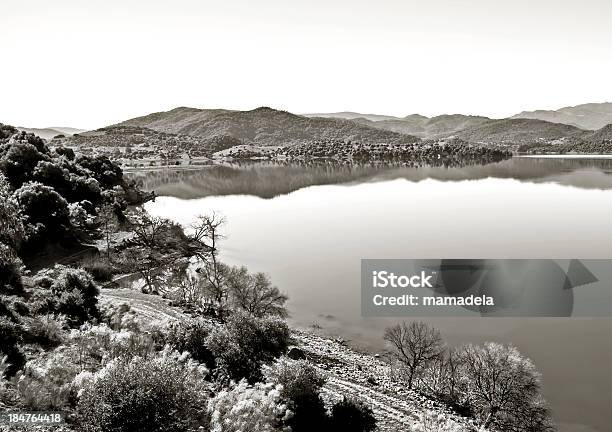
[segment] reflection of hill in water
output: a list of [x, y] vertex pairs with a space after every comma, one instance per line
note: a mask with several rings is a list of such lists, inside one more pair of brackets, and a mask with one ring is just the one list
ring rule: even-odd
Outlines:
[[410, 181], [421, 181], [429, 178], [444, 181], [476, 180], [490, 177], [513, 179], [528, 182], [550, 182], [587, 189], [612, 189], [612, 159], [559, 159], [537, 158], [514, 158], [502, 162], [483, 165], [476, 165], [458, 168], [448, 167], [410, 166], [377, 163], [363, 164], [341, 164], [329, 162], [317, 162], [301, 164], [279, 164], [267, 162], [207, 166], [196, 169], [163, 168], [153, 171], [134, 171], [128, 174], [146, 190], [153, 190], [159, 195], [189, 199], [210, 196], [245, 194], [266, 198], [270, 198], [309, 186], [341, 183], [392, 180], [404, 178]]

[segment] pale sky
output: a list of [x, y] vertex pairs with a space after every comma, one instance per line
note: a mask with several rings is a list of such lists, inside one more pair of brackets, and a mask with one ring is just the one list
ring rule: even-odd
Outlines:
[[297, 113], [351, 111], [396, 115], [458, 113], [504, 117], [524, 110], [549, 109], [589, 102], [612, 101], [612, 2], [603, 0], [559, 1], [545, 0], [349, 0], [103, 0], [0, 0], [0, 48], [2, 55], [0, 105], [0, 123], [34, 127], [69, 126], [88, 129], [100, 127], [140, 115], [181, 106], [204, 108], [252, 109], [264, 105]]

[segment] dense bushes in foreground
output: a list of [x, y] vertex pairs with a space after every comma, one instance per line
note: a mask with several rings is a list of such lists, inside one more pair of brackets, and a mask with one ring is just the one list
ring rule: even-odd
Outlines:
[[88, 432], [123, 431], [146, 432], [153, 431], [176, 432], [193, 431], [208, 425], [207, 405], [208, 389], [205, 380], [207, 369], [185, 356], [165, 351], [154, 357], [146, 359], [139, 357], [130, 358], [122, 357], [109, 363], [96, 373], [79, 377], [80, 384], [77, 414], [81, 430]]

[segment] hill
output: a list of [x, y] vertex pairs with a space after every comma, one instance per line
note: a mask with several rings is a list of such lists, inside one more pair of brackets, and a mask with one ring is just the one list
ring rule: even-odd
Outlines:
[[363, 125], [383, 130], [412, 135], [422, 138], [434, 138], [447, 135], [464, 129], [468, 127], [480, 125], [490, 120], [486, 117], [456, 114], [450, 115], [442, 115], [430, 118], [417, 114], [410, 115], [402, 118], [376, 115], [356, 115], [352, 117], [342, 116], [346, 113], [336, 113], [334, 114], [325, 114], [328, 118], [332, 118], [336, 116], [340, 118], [346, 118]]
[[44, 139], [49, 140], [58, 135], [62, 135], [69, 136], [80, 133], [85, 131], [85, 130], [67, 127], [59, 127], [39, 128], [35, 128], [17, 127], [18, 130], [23, 131], [27, 133], [32, 133]]
[[612, 123], [611, 123], [592, 133], [585, 136], [584, 139], [592, 142], [603, 141], [608, 140], [608, 141], [612, 140]]
[[521, 118], [536, 119], [575, 126], [582, 129], [591, 130], [597, 130], [612, 122], [612, 103], [608, 102], [604, 103], [592, 103], [579, 105], [571, 107], [565, 107], [558, 110], [547, 110], [525, 111], [515, 115], [511, 118]]
[[365, 119], [371, 121], [395, 120], [400, 118], [394, 116], [374, 114], [364, 114], [355, 112], [343, 111], [345, 112], [327, 113], [323, 113], [303, 114], [303, 116], [308, 117], [333, 118], [338, 118], [348, 120], [361, 119]]
[[578, 139], [565, 140], [555, 145], [548, 143], [540, 143], [524, 144], [519, 147], [518, 151], [522, 153], [541, 154], [549, 153], [556, 154], [564, 154], [568, 153], [577, 154], [612, 154], [612, 124], [608, 124], [602, 128], [592, 133], [585, 133]]
[[386, 143], [401, 144], [409, 144], [420, 141], [416, 137], [371, 127], [343, 119], [298, 116], [294, 114], [265, 107], [261, 107], [250, 111], [203, 110], [191, 108], [179, 108], [166, 112], [156, 113], [126, 121], [120, 124], [126, 126], [137, 126], [168, 133], [193, 136], [209, 139], [218, 136], [229, 136], [246, 145], [267, 146], [284, 146], [325, 139], [357, 141], [370, 144]]
[[579, 139], [588, 132], [573, 126], [533, 119], [503, 119], [488, 121], [476, 126], [469, 127], [454, 134], [457, 137], [469, 142], [483, 144], [497, 144], [510, 147], [523, 144], [536, 143], [546, 143], [551, 144]]
[[146, 158], [157, 157], [162, 153], [164, 157], [180, 159], [184, 153], [189, 153], [192, 157], [209, 156], [215, 152], [240, 144], [240, 142], [226, 136], [215, 136], [208, 138], [162, 132], [138, 126], [112, 126], [86, 132], [70, 137], [55, 139], [50, 144], [72, 147], [77, 147], [82, 151], [87, 151], [107, 153], [125, 153], [132, 158]]

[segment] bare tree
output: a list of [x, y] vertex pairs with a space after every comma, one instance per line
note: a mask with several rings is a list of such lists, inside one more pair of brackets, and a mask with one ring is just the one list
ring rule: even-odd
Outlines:
[[227, 281], [230, 269], [218, 260], [218, 243], [223, 237], [220, 230], [225, 221], [222, 217], [213, 212], [209, 215], [200, 215], [192, 226], [193, 233], [190, 238], [199, 245], [198, 250], [196, 254], [202, 264], [198, 271], [201, 276], [201, 283], [203, 291], [213, 303], [217, 310], [218, 316], [223, 317], [229, 294], [229, 287]]
[[107, 262], [111, 262], [111, 236], [114, 231], [114, 227], [115, 215], [114, 208], [108, 204], [104, 204], [100, 209], [98, 213], [99, 220], [101, 229], [104, 235], [106, 244], [106, 252]]
[[282, 294], [276, 286], [273, 286], [268, 276], [263, 273], [249, 274], [246, 267], [242, 267], [233, 269], [228, 280], [233, 303], [235, 307], [241, 308], [251, 315], [259, 318], [270, 315], [285, 317], [287, 316], [287, 311], [284, 305], [288, 298], [285, 294]]
[[462, 362], [462, 370], [468, 386], [467, 395], [469, 403], [484, 428], [493, 428], [497, 430], [508, 430], [524, 432], [536, 432], [553, 430], [547, 409], [542, 400], [540, 393], [539, 375], [531, 361], [523, 356], [515, 347], [494, 343], [487, 343], [483, 345], [466, 345], [461, 352]]
[[395, 326], [387, 328], [383, 338], [393, 346], [393, 354], [402, 365], [406, 368], [407, 376], [408, 388], [412, 389], [415, 376], [425, 365], [440, 356], [444, 349], [444, 344], [439, 332], [432, 327], [422, 322], [412, 322], [408, 324], [404, 322]]

